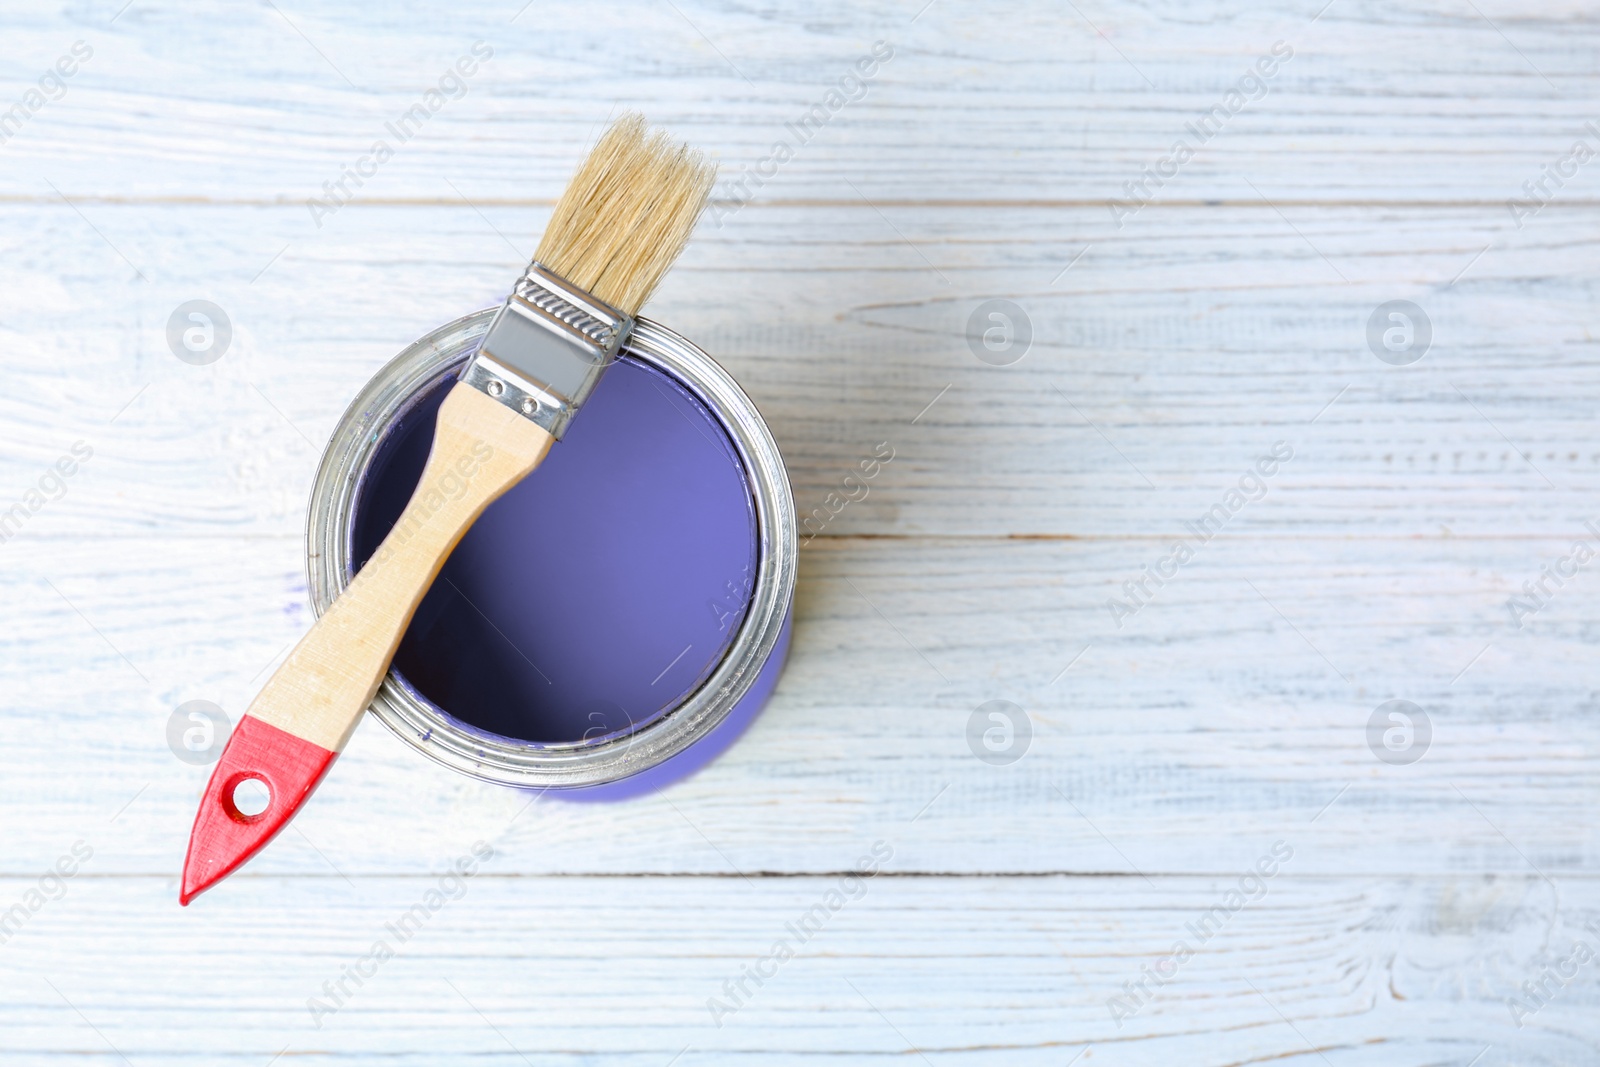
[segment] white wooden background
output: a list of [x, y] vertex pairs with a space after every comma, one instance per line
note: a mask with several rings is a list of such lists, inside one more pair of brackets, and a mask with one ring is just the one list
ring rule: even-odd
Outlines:
[[[15, 502], [79, 439], [95, 456], [0, 552], [7, 617], [0, 631], [0, 910], [20, 901], [80, 838], [94, 857], [0, 949], [0, 1060], [7, 1064], [641, 1064], [1523, 1065], [1600, 1063], [1600, 963], [1591, 961], [1519, 1028], [1508, 1004], [1600, 921], [1598, 568], [1585, 569], [1519, 630], [1504, 604], [1600, 515], [1596, 282], [1600, 163], [1589, 164], [1521, 229], [1504, 205], [1600, 118], [1600, 22], [1574, 0], [1283, 0], [1269, 5], [1117, 0], [1057, 4], [620, 2], [612, 4], [205, 2], [5, 4], [0, 111], [81, 39], [94, 56], [0, 151], [1, 506]], [[164, 729], [178, 703], [208, 698], [238, 716], [274, 658], [308, 625], [301, 522], [320, 446], [359, 385], [414, 336], [497, 299], [528, 254], [571, 165], [612, 113], [635, 106], [710, 150], [736, 176], [881, 38], [895, 57], [745, 208], [702, 230], [649, 310], [721, 358], [767, 413], [806, 509], [883, 440], [897, 457], [803, 554], [793, 659], [765, 717], [713, 767], [661, 795], [618, 805], [539, 800], [451, 775], [367, 723], [301, 820], [246, 871], [184, 911], [175, 884], [204, 769], [174, 759]], [[1296, 449], [1268, 492], [1121, 630], [1103, 606], [1277, 439]], [[1117, 230], [1107, 204], [1279, 39], [1295, 56], [1146, 209]], [[478, 39], [495, 57], [344, 208], [315, 227], [305, 205]], [[1279, 840], [1295, 851], [1278, 876], [1133, 1017], [1116, 1023], [1107, 1005]], [[499, 854], [320, 1028], [306, 1006], [479, 839]], [[879, 840], [894, 850], [884, 871], [720, 1028], [706, 1007]], [[1417, 301], [1433, 321], [1433, 348], [1408, 368], [1380, 363], [1364, 340], [1367, 315], [1391, 298]], [[969, 313], [994, 296], [1025, 307], [1036, 341], [1015, 366], [979, 363], [963, 337]], [[1421, 763], [1389, 767], [1366, 747], [1367, 717], [1391, 697], [1425, 707], [1435, 734]], [[971, 710], [998, 697], [1025, 707], [1036, 736], [1013, 766], [980, 763], [964, 740]], [[182, 364], [166, 347], [166, 318], [190, 298], [223, 306], [235, 337], [214, 366]]]

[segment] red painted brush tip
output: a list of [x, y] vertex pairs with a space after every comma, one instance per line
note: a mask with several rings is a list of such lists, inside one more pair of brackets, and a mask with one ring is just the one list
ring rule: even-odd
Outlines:
[[[246, 714], [232, 733], [207, 786], [193, 826], [184, 867], [179, 900], [185, 907], [193, 898], [233, 872], [269, 842], [288, 823], [319, 783], [338, 754]], [[251, 816], [241, 812], [234, 799], [235, 789], [248, 779], [261, 782], [270, 794], [265, 810]]]

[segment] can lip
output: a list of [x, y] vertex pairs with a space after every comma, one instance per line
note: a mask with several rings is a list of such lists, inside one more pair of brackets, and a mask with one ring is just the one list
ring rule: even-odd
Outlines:
[[[480, 780], [521, 787], [570, 788], [605, 784], [644, 771], [687, 749], [723, 721], [752, 686], [777, 645], [792, 605], [798, 565], [797, 523], [791, 490], [779, 449], [759, 411], [733, 378], [697, 345], [650, 319], [639, 318], [623, 351], [669, 373], [697, 395], [721, 421], [744, 466], [755, 504], [758, 559], [750, 607], [729, 649], [706, 682], [677, 707], [627, 735], [593, 743], [540, 744], [501, 737], [459, 721], [423, 696], [391, 667], [368, 710], [406, 742], [435, 761]], [[453, 375], [473, 354], [498, 308], [487, 308], [446, 324], [412, 343], [374, 375], [349, 405], [326, 447], [313, 484], [306, 528], [308, 589], [314, 613], [319, 617], [348, 583], [352, 505], [385, 430], [431, 386]]]

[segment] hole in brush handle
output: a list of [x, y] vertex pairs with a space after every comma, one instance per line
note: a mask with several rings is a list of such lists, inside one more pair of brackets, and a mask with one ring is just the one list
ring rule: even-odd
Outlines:
[[222, 795], [230, 815], [235, 819], [242, 822], [254, 821], [266, 813], [271, 804], [272, 794], [271, 788], [263, 778], [251, 771], [234, 776], [231, 788], [225, 783]]

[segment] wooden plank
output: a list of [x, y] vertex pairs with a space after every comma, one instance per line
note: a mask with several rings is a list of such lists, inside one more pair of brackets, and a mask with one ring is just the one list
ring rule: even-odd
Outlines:
[[[1080, 1064], [1348, 1064], [1589, 1063], [1599, 1054], [1592, 1018], [1599, 1007], [1591, 959], [1518, 1029], [1508, 1002], [1594, 935], [1600, 902], [1593, 879], [1563, 881], [1559, 900], [1539, 878], [1316, 879], [1297, 874], [1298, 849], [1273, 878], [1240, 883], [1243, 870], [1219, 879], [905, 878], [886, 873], [870, 880], [693, 878], [551, 879], [500, 877], [491, 859], [473, 879], [446, 884], [438, 911], [410, 920], [404, 942], [391, 930], [440, 886], [437, 873], [402, 879], [317, 880], [243, 877], [183, 912], [153, 880], [76, 877], [7, 944], [0, 980], [0, 1049], [9, 1063], [109, 1062], [160, 1063], [264, 1063], [275, 1055], [395, 1063], [681, 1063], [882, 1062]], [[707, 1001], [732, 1002], [724, 987], [757, 963], [770, 975], [730, 1014], [714, 1018]], [[1107, 1006], [1139, 980], [1154, 994], [1129, 1014]], [[797, 954], [779, 966], [762, 962], [786, 938]], [[0, 901], [26, 893], [32, 881], [0, 881]], [[465, 840], [437, 857], [440, 869], [470, 849]], [[363, 962], [381, 938], [396, 955]], [[1179, 966], [1170, 955], [1181, 940], [1195, 952]], [[1154, 988], [1143, 972], [1158, 967], [1172, 976]], [[358, 987], [344, 972], [359, 964], [367, 973]], [[788, 931], [811, 915], [806, 941]], [[311, 998], [339, 1009], [313, 1017]], [[340, 1005], [323, 987], [344, 980]], [[1251, 862], [1275, 845], [1253, 840]]]
[[[0, 116], [80, 38], [95, 54], [0, 150], [0, 242], [11, 268], [0, 304], [0, 514], [34, 487], [50, 498], [0, 550], [11, 625], [0, 630], [7, 745], [0, 752], [0, 1051], [7, 1063], [263, 1063], [281, 1054], [399, 1063], [979, 1063], [1589, 1064], [1599, 1058], [1593, 961], [1550, 985], [1578, 939], [1600, 946], [1588, 568], [1556, 584], [1544, 576], [1595, 518], [1594, 171], [1583, 165], [1521, 226], [1507, 204], [1594, 130], [1596, 23], [1572, 4], [1068, 5], [814, 4], [801, 11], [713, 3], [379, 9], [349, 4], [213, 9], [119, 0], [103, 8], [8, 13]], [[184, 912], [174, 905], [183, 844], [205, 773], [167, 751], [166, 723], [182, 700], [209, 698], [236, 714], [307, 624], [300, 532], [313, 464], [340, 411], [380, 363], [424, 331], [502, 296], [576, 158], [612, 111], [640, 105], [725, 161], [721, 202], [650, 313], [701, 342], [743, 381], [773, 424], [808, 512], [883, 441], [896, 458], [804, 548], [793, 660], [770, 709], [723, 759], [661, 796], [608, 806], [529, 797], [438, 770], [368, 722], [302, 821], [240, 877]], [[499, 855], [318, 1029], [307, 1006], [480, 839]], [[707, 1007], [881, 839], [893, 860], [720, 1029]], [[307, 207], [479, 39], [496, 54], [336, 212]], [[1114, 202], [1279, 39], [1295, 56], [1135, 214]], [[1295, 849], [1280, 874], [1132, 1015], [1112, 1009], [1277, 841]], [[896, 55], [737, 211], [735, 185], [878, 38]], [[1276, 440], [1296, 455], [1165, 585], [1144, 577]], [[228, 355], [207, 368], [178, 362], [164, 336], [173, 309], [197, 297], [222, 304], [236, 329]], [[968, 350], [968, 318], [991, 297], [1023, 305], [1035, 339], [1021, 363], [991, 367]], [[1388, 366], [1368, 348], [1368, 317], [1397, 298], [1425, 308], [1435, 337], [1415, 366]], [[1374, 711], [1396, 697], [1425, 709], [1433, 735], [1420, 762], [1385, 764], [1369, 746]], [[983, 763], [967, 736], [975, 710], [997, 698], [1024, 708], [1034, 736], [1017, 763]], [[39, 876], [81, 839], [94, 856], [14, 933], [4, 910], [57, 891]], [[1541, 580], [1550, 599], [1519, 626], [1507, 602]], [[41, 481], [78, 440], [94, 453], [60, 484]], [[1541, 981], [1553, 1001], [1520, 1019], [1511, 1001]]]
[[[1566, 536], [1579, 530], [1600, 479], [1600, 430], [1590, 415], [1600, 398], [1590, 327], [1595, 210], [1551, 211], [1509, 243], [1475, 211], [1348, 208], [1298, 210], [1293, 224], [1266, 209], [1212, 208], [1152, 222], [1148, 237], [1098, 244], [1054, 287], [1049, 282], [1094, 235], [1089, 209], [918, 210], [895, 223], [917, 237], [911, 249], [868, 208], [778, 208], [740, 218], [740, 232], [702, 232], [649, 310], [723, 359], [763, 408], [784, 450], [802, 510], [821, 508], [849, 472], [884, 442], [896, 455], [867, 494], [826, 523], [827, 534], [1175, 536], [1279, 439], [1297, 451], [1247, 522], [1263, 532], [1328, 536]], [[22, 272], [4, 313], [11, 386], [0, 399], [0, 471], [19, 495], [76, 439], [97, 450], [81, 481], [49, 511], [56, 529], [115, 536], [152, 531], [291, 536], [299, 530], [315, 462], [339, 415], [367, 377], [417, 335], [500, 298], [523, 255], [540, 225], [545, 209], [355, 208], [310, 238], [289, 209], [87, 206], [86, 215], [151, 278], [143, 283], [84, 219], [66, 208], [0, 208], [0, 229]], [[1026, 307], [1036, 339], [1032, 352], [1010, 367], [981, 363], [967, 346], [967, 322], [983, 300], [1006, 294]], [[234, 329], [228, 352], [210, 367], [179, 362], [167, 347], [166, 324], [178, 305], [200, 297], [222, 305]], [[1414, 366], [1387, 365], [1369, 350], [1365, 324], [1382, 302], [1419, 301], [1433, 324], [1432, 349]]]
[[[1315, 831], [1301, 869], [1321, 874], [1546, 873], [1555, 878], [1594, 870], [1600, 845], [1590, 812], [1599, 780], [1590, 753], [1600, 741], [1592, 715], [1592, 613], [1584, 570], [1517, 629], [1505, 601], [1563, 550], [1562, 542], [1257, 538], [1219, 535], [1121, 627], [1105, 603], [1169, 552], [1163, 541], [823, 539], [803, 553], [794, 653], [777, 696], [754, 728], [710, 768], [666, 793], [618, 805], [541, 800], [518, 821], [505, 864], [522, 873], [811, 873], [838, 869], [859, 837], [896, 835], [902, 869], [929, 872], [1213, 873], [1237, 868], [1251, 841], [1297, 823]], [[12, 815], [5, 874], [35, 866], [77, 822], [107, 817], [137, 796], [101, 857], [104, 871], [174, 876], [206, 768], [181, 764], [167, 748], [166, 722], [184, 700], [212, 699], [236, 720], [270, 665], [308, 623], [294, 542], [171, 538], [18, 541], [10, 549], [14, 609], [28, 624], [1, 637], [0, 673], [13, 725], [0, 801]], [[291, 832], [257, 861], [262, 873], [404, 872], [461, 836], [478, 836], [528, 805], [528, 794], [472, 782], [431, 764], [369, 721]], [[1386, 765], [1368, 745], [1368, 720], [1392, 698], [1416, 702], [1432, 722], [1431, 748], [1412, 766]], [[1027, 714], [1034, 736], [1019, 762], [999, 767], [977, 759], [967, 729], [980, 704], [1012, 700]]]
[[[635, 0], [606, 10], [547, 5], [510, 20], [504, 3], [408, 9], [400, 21], [353, 3], [216, 10], [197, 22], [172, 5], [140, 0], [123, 14], [18, 13], [7, 35], [16, 64], [6, 84], [9, 107], [79, 39], [95, 53], [8, 143], [4, 196], [52, 200], [48, 179], [73, 196], [283, 201], [300, 209], [383, 139], [395, 151], [358, 190], [363, 199], [456, 201], [447, 179], [482, 199], [552, 199], [608, 112], [642, 106], [738, 168], [772, 170], [773, 143], [787, 136], [796, 152], [759, 191], [763, 199], [853, 201], [858, 191], [872, 200], [1093, 201], [1104, 207], [1185, 138], [1198, 152], [1160, 192], [1159, 200], [1258, 200], [1257, 193], [1291, 200], [1476, 201], [1491, 216], [1572, 145], [1595, 115], [1597, 27], [1571, 4], [1336, 3], [1270, 5], [1201, 13], [1182, 3], [1049, 8], [1013, 2], [964, 11], [959, 5], [825, 3], [805, 10], [754, 9], [708, 0], [667, 6]], [[857, 102], [842, 105], [806, 140], [790, 132], [880, 39], [896, 50]], [[480, 41], [495, 53], [406, 140], [388, 131]], [[1294, 53], [1260, 89], [1239, 81], [1280, 41]], [[1238, 110], [1206, 141], [1187, 129], [1216, 106]], [[1593, 177], [1575, 180], [1566, 192], [1594, 200]]]

